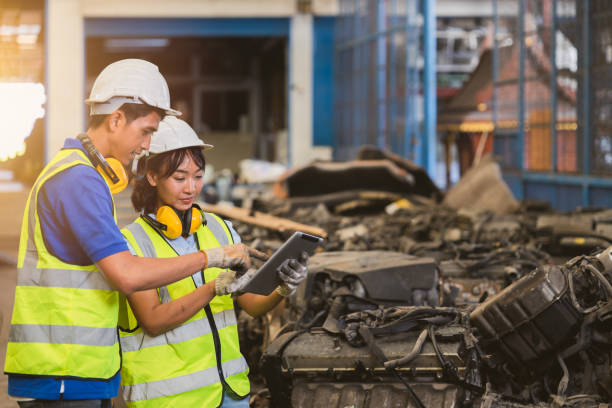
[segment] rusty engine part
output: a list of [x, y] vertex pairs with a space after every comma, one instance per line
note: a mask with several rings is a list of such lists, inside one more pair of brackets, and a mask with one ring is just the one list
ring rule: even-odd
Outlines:
[[604, 248], [612, 243], [612, 210], [587, 213], [563, 214], [547, 214], [538, 216], [536, 224], [536, 242], [551, 254], [577, 255]]
[[408, 406], [418, 406], [411, 397], [409, 389], [413, 390], [422, 405], [428, 407], [453, 407], [462, 391], [457, 385], [444, 381], [438, 357], [438, 352], [445, 361], [453, 365], [464, 376], [466, 371], [466, 356], [462, 348], [463, 327], [452, 325], [439, 330], [436, 334], [436, 352], [433, 343], [419, 344], [419, 333], [409, 332], [393, 335], [388, 333], [376, 340], [376, 346], [384, 356], [392, 360], [402, 358], [416, 347], [418, 351], [411, 362], [395, 369], [394, 373], [400, 376], [399, 380], [372, 353], [368, 345], [352, 346], [343, 336], [331, 335], [322, 329], [305, 332], [290, 332], [280, 337], [268, 347], [262, 359], [262, 369], [271, 393], [272, 406], [302, 408], [320, 406], [326, 406], [334, 400], [336, 406], [385, 407]]
[[337, 252], [321, 253], [312, 257], [305, 285], [301, 285], [291, 304], [296, 312], [297, 319], [291, 329], [300, 330], [322, 325], [329, 332], [338, 332], [336, 322], [340, 315], [352, 311], [372, 309], [382, 305], [427, 305], [436, 306], [440, 304], [439, 275], [437, 266], [433, 259], [415, 257], [395, 252], [385, 251], [368, 251], [364, 252]]
[[569, 396], [581, 394], [597, 395], [609, 401], [612, 396], [610, 365], [612, 361], [612, 246], [595, 257], [583, 256], [574, 258], [561, 266], [547, 265], [537, 269], [478, 306], [470, 315], [471, 324], [476, 328], [475, 335], [489, 355], [486, 360], [491, 382], [503, 392], [509, 392], [509, 386], [529, 388], [532, 402], [546, 401], [551, 393], [555, 402], [563, 401]]
[[[313, 407], [328, 401], [333, 406], [389, 407], [394, 406], [439, 406], [532, 408], [573, 407], [601, 408], [612, 400], [612, 377], [610, 370], [612, 359], [612, 246], [596, 257], [580, 256], [561, 266], [547, 265], [540, 267], [476, 307], [458, 308], [422, 306], [383, 306], [364, 298], [360, 308], [351, 310], [345, 307], [336, 319], [323, 325], [285, 333], [270, 344], [263, 355], [261, 368], [269, 388], [272, 406]], [[344, 290], [347, 297], [354, 297], [354, 291]]]

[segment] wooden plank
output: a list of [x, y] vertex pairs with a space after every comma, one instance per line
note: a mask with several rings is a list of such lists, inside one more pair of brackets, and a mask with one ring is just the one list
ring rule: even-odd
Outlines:
[[247, 209], [236, 207], [219, 206], [206, 203], [200, 203], [201, 207], [204, 211], [213, 213], [223, 217], [265, 228], [271, 229], [283, 232], [286, 231], [299, 231], [318, 236], [323, 238], [327, 238], [327, 232], [323, 229], [295, 222], [291, 220], [256, 211], [252, 212]]

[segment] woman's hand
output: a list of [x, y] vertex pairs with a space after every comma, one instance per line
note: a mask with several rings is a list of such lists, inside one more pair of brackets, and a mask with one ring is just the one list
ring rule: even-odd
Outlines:
[[251, 257], [265, 261], [268, 258], [266, 254], [248, 247], [241, 243], [237, 244], [228, 245], [202, 251], [206, 253], [208, 260], [207, 267], [216, 267], [224, 269], [230, 269], [237, 272], [246, 272], [251, 266]]
[[286, 297], [294, 293], [299, 284], [306, 278], [308, 271], [309, 255], [305, 252], [303, 252], [298, 260], [294, 259], [285, 260], [277, 269], [278, 275], [282, 282], [277, 289], [277, 293], [282, 296]]
[[215, 280], [215, 293], [217, 296], [221, 296], [229, 294], [236, 294], [240, 292], [244, 287], [251, 279], [256, 272], [256, 270], [252, 268], [242, 275], [243, 276], [236, 277], [236, 272], [232, 271], [225, 271], [219, 274]]

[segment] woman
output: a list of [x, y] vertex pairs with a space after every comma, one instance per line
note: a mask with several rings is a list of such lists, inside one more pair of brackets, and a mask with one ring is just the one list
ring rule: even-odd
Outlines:
[[[230, 294], [239, 291], [247, 281], [249, 273], [238, 279], [233, 271], [208, 268], [190, 277], [158, 289], [134, 293], [128, 297], [129, 303], [121, 317], [121, 343], [123, 355], [122, 379], [123, 396], [129, 407], [248, 407], [249, 382], [247, 364], [240, 351], [233, 300]], [[134, 255], [153, 257], [170, 257], [205, 249], [212, 265], [219, 264], [217, 258], [226, 257], [234, 251], [249, 251], [256, 256], [264, 255], [244, 246], [231, 226], [216, 215], [202, 212], [194, 203], [203, 186], [202, 179], [205, 163], [202, 151], [213, 147], [203, 143], [186, 123], [172, 116], [163, 120], [151, 141], [150, 155], [145, 162], [146, 175], [136, 183], [132, 197], [133, 205], [142, 215], [122, 231]], [[300, 260], [286, 261], [279, 269], [279, 277], [283, 283], [269, 295], [241, 294], [236, 299], [241, 308], [254, 317], [264, 314], [289, 295], [306, 276], [308, 258], [305, 253]], [[235, 265], [235, 269], [245, 269], [250, 265]]]

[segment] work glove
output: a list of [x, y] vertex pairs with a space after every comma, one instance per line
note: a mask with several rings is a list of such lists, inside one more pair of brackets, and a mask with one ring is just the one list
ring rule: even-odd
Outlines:
[[309, 255], [304, 251], [298, 259], [289, 259], [284, 261], [277, 269], [278, 276], [282, 282], [277, 288], [276, 290], [279, 295], [286, 297], [294, 293], [299, 284], [306, 278], [308, 271]]
[[225, 269], [229, 269], [241, 273], [247, 271], [251, 266], [251, 257], [262, 260], [267, 260], [267, 255], [254, 249], [250, 248], [243, 244], [239, 243], [205, 250], [201, 250], [207, 255], [207, 268], [214, 267]]
[[242, 275], [237, 277], [235, 271], [229, 270], [222, 272], [215, 278], [215, 295], [220, 296], [231, 294], [238, 294], [251, 279], [256, 272], [256, 269], [252, 268]]

